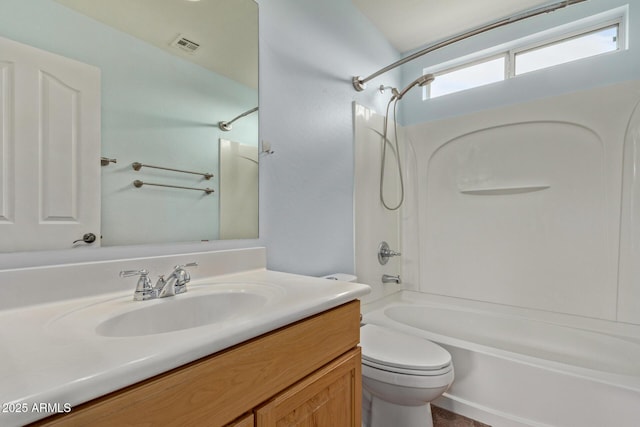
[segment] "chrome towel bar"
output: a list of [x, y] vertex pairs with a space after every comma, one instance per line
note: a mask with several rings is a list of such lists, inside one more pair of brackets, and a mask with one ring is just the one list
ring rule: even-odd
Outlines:
[[210, 194], [214, 192], [214, 190], [209, 188], [203, 188], [205, 189], [200, 188], [180, 186], [166, 184], [152, 183], [148, 182], [144, 182], [140, 180], [136, 180], [132, 183], [136, 188], [140, 188], [144, 185], [164, 187], [182, 189], [201, 191], [205, 192], [206, 194]]
[[152, 168], [171, 171], [175, 172], [186, 173], [190, 174], [201, 175], [208, 180], [214, 176], [213, 174], [209, 173], [204, 173], [177, 169], [165, 167], [143, 164], [139, 162], [132, 163], [132, 168], [138, 172], [142, 167]]

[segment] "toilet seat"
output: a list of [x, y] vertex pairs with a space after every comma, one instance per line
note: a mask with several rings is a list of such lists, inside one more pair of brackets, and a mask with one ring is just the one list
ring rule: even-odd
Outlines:
[[439, 369], [429, 370], [420, 370], [404, 369], [396, 367], [391, 367], [368, 360], [362, 358], [362, 365], [365, 366], [384, 371], [396, 374], [418, 376], [435, 376], [444, 375], [452, 370], [452, 363], [444, 367]]
[[367, 366], [392, 373], [421, 376], [432, 376], [443, 375], [452, 370], [451, 356], [446, 350], [434, 343], [420, 337], [410, 335], [373, 324], [366, 324], [360, 328], [362, 355], [362, 363]]

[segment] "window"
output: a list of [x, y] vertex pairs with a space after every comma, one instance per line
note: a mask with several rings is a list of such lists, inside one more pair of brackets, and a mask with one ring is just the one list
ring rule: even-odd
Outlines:
[[[550, 36], [548, 31], [543, 37], [532, 36], [522, 40], [513, 42], [501, 48], [489, 49], [483, 58], [480, 53], [466, 58], [424, 70], [424, 74], [433, 73], [437, 78], [425, 89], [425, 99], [433, 98], [500, 81], [530, 72], [622, 49], [624, 45], [621, 40], [623, 19], [627, 13], [614, 10], [605, 14], [610, 17], [605, 21], [594, 25], [592, 20], [587, 20], [592, 23], [587, 27], [576, 28], [573, 24], [573, 30], [559, 35], [558, 31]], [[612, 12], [616, 14], [617, 18], [611, 19]]]
[[613, 51], [618, 50], [618, 38], [619, 26], [615, 25], [591, 32], [557, 42], [546, 44], [540, 47], [535, 48], [523, 51], [515, 54], [515, 76], [528, 72], [561, 64]]
[[505, 56], [487, 60], [477, 63], [437, 74], [437, 78], [430, 85], [430, 97], [432, 98], [472, 88], [499, 81], [504, 80], [505, 68]]

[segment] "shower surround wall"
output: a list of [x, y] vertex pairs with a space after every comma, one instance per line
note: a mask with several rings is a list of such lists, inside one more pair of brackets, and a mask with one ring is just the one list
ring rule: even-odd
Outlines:
[[[640, 192], [636, 170], [640, 162], [640, 79], [403, 128], [406, 201], [400, 213], [385, 212], [378, 199], [378, 191], [383, 117], [361, 106], [355, 106], [355, 148], [356, 274], [374, 287], [371, 295], [363, 301], [364, 322], [383, 324], [437, 342], [451, 352], [457, 375], [451, 389], [435, 404], [494, 426], [637, 425], [639, 386], [636, 357], [640, 333], [640, 272], [637, 267], [640, 256], [640, 220], [637, 214]], [[392, 273], [377, 264], [375, 245], [382, 237], [401, 246], [401, 264], [390, 265]], [[381, 273], [402, 275], [402, 286], [379, 283]]]
[[[382, 241], [386, 241], [392, 250], [401, 251], [400, 225], [402, 218], [401, 213], [406, 211], [406, 207], [391, 211], [384, 208], [380, 199], [380, 174], [382, 158], [384, 117], [365, 107], [354, 103], [354, 184], [356, 189], [354, 193], [355, 233], [355, 271], [359, 281], [372, 286], [372, 293], [364, 297], [367, 300], [374, 300], [395, 292], [399, 289], [406, 288], [407, 279], [401, 270], [402, 264], [400, 257], [391, 257], [384, 266], [378, 262], [377, 253], [378, 247]], [[400, 200], [399, 178], [394, 144], [388, 142], [386, 151], [384, 189], [386, 203], [391, 206], [396, 206]], [[403, 284], [383, 284], [381, 280], [383, 274], [400, 275]], [[388, 139], [394, 141], [393, 127], [389, 126]], [[398, 128], [400, 142], [404, 141], [402, 130]], [[400, 152], [404, 152], [405, 144], [401, 144]]]
[[640, 100], [640, 81], [633, 81], [408, 127], [404, 129], [416, 155], [409, 156], [408, 173], [415, 183], [408, 191], [407, 198], [418, 200], [413, 212], [407, 212], [403, 227], [403, 237], [418, 234], [419, 246], [404, 245], [408, 261], [417, 258], [419, 267], [407, 262], [403, 267], [419, 277], [416, 283], [418, 291], [439, 295], [608, 320], [640, 324], [640, 287], [633, 265], [640, 253], [632, 238], [638, 231], [637, 216], [632, 215], [638, 202], [635, 174], [640, 117], [636, 109]]

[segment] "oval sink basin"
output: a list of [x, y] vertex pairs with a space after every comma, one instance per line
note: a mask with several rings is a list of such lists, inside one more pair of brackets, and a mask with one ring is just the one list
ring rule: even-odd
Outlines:
[[99, 335], [111, 337], [126, 337], [157, 334], [192, 328], [233, 319], [264, 305], [267, 301], [266, 296], [250, 293], [231, 292], [227, 293], [202, 295], [197, 297], [171, 300], [171, 297], [162, 300], [160, 304], [142, 306], [138, 309], [117, 315], [97, 325], [96, 331]]
[[237, 322], [254, 317], [257, 312], [267, 310], [286, 293], [281, 287], [269, 284], [249, 283], [230, 283], [208, 283], [190, 287], [186, 293], [175, 296], [145, 301], [133, 301], [132, 293], [117, 297], [88, 302], [52, 320], [47, 328], [56, 335], [72, 335], [114, 337], [139, 337], [187, 330], [225, 322]]

